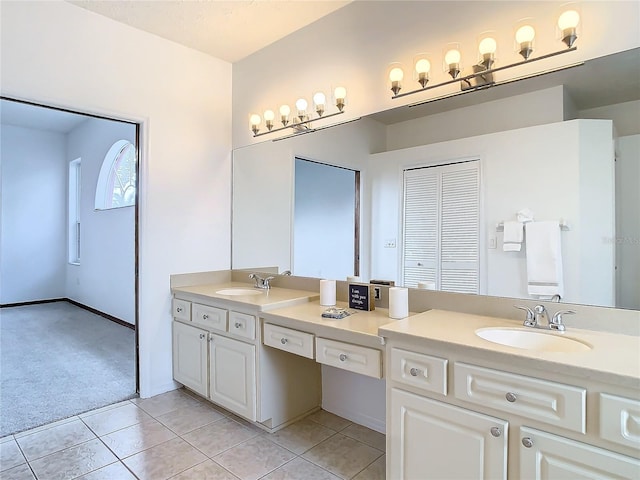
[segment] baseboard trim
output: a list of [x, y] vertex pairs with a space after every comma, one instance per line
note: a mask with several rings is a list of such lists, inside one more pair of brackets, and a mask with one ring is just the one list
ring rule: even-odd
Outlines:
[[52, 299], [38, 300], [22, 302], [4, 304], [0, 304], [0, 308], [6, 308], [22, 306], [26, 306], [40, 304], [51, 303], [63, 301], [68, 300], [65, 298], [55, 298], [57, 299]]
[[135, 326], [123, 320], [75, 301], [68, 298], [59, 298], [55, 299], [37, 300], [6, 304], [0, 304], [0, 308], [6, 308], [51, 303], [65, 301], [74, 305], [111, 321], [125, 327], [135, 330]]
[[123, 320], [116, 317], [75, 301], [68, 298], [64, 298], [63, 300], [76, 306], [83, 309], [100, 316], [113, 322], [128, 328], [135, 330], [135, 326]]

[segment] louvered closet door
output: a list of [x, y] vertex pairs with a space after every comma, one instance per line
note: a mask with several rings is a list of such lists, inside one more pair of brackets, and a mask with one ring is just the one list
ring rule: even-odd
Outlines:
[[439, 290], [466, 293], [479, 293], [479, 161], [471, 161], [457, 164], [416, 169], [405, 171], [404, 234], [404, 285], [409, 286], [417, 286], [418, 281], [428, 280], [435, 281]]

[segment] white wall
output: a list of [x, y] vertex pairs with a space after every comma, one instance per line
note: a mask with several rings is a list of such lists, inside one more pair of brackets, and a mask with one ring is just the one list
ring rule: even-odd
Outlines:
[[[331, 86], [344, 85], [347, 89], [347, 104], [345, 120], [436, 97], [457, 89], [455, 85], [392, 100], [386, 72], [391, 62], [401, 62], [405, 67], [406, 90], [410, 89], [413, 82], [409, 70], [414, 55], [427, 51], [434, 55], [434, 68], [431, 83], [436, 84], [449, 79], [440, 66], [442, 48], [448, 42], [460, 42], [463, 62], [468, 68], [476, 59], [477, 35], [490, 29], [497, 32], [499, 66], [521, 61], [521, 57], [513, 49], [512, 27], [521, 18], [534, 17], [540, 26], [536, 36], [536, 55], [561, 50], [564, 46], [556, 35], [555, 28], [560, 2], [502, 1], [430, 2], [367, 1], [354, 2], [233, 65], [233, 147], [254, 143], [248, 124], [249, 113], [260, 113], [269, 107], [275, 111], [283, 103], [293, 104], [298, 97], [305, 95], [308, 101], [316, 89], [328, 91]], [[637, 1], [581, 1], [582, 25], [576, 51], [495, 74], [501, 81], [522, 75], [634, 48], [639, 44], [640, 5]]]
[[169, 275], [174, 273], [226, 269], [230, 263], [231, 65], [222, 61], [113, 21], [66, 2], [48, 1], [44, 2], [1, 2], [0, 87], [2, 95], [142, 123], [139, 219], [140, 273], [139, 284], [140, 385], [142, 397], [176, 388], [172, 379]]
[[616, 246], [617, 284], [617, 307], [640, 310], [640, 211], [638, 207], [640, 203], [640, 150], [640, 135], [636, 134], [619, 138], [617, 143], [616, 168], [616, 233], [615, 242]]
[[127, 140], [135, 145], [136, 141], [136, 128], [133, 124], [93, 118], [88, 120], [68, 134], [67, 162], [81, 157], [81, 265], [66, 264], [66, 297], [132, 324], [135, 322], [135, 206], [104, 210], [95, 210], [95, 197], [98, 179], [105, 156], [113, 144], [119, 140]]
[[67, 164], [65, 160], [66, 138], [64, 134], [7, 125], [2, 125], [0, 143], [2, 147], [1, 165], [2, 199], [0, 246], [0, 304], [6, 304], [65, 297], [66, 227], [67, 198], [66, 194]]
[[[601, 305], [613, 305], [612, 246], [592, 241], [595, 234], [599, 240], [613, 232], [612, 162], [603, 162], [589, 179], [605, 181], [604, 170], [609, 169], [609, 182], [606, 188], [588, 189], [580, 162], [586, 151], [592, 160], [611, 159], [612, 134], [610, 120], [580, 120], [526, 128], [371, 155], [369, 173], [372, 208], [371, 257], [371, 276], [398, 281], [401, 249], [388, 249], [383, 247], [386, 238], [401, 238], [402, 170], [408, 167], [451, 162], [462, 159], [479, 158], [481, 162], [482, 200], [481, 237], [481, 268], [484, 273], [481, 283], [486, 285], [483, 293], [494, 296], [527, 298], [525, 252], [502, 252], [502, 234], [495, 233], [496, 224], [506, 220], [514, 220], [517, 211], [527, 207], [533, 211], [537, 220], [567, 219], [572, 229], [562, 234], [565, 293], [563, 301]], [[582, 279], [585, 270], [593, 277], [598, 270], [598, 295]], [[490, 236], [497, 239], [497, 249], [487, 249]], [[593, 202], [600, 206], [599, 216], [594, 218]], [[589, 196], [589, 204], [581, 205], [581, 195]], [[590, 257], [586, 267], [580, 263], [584, 256]], [[609, 142], [602, 141], [608, 132]]]

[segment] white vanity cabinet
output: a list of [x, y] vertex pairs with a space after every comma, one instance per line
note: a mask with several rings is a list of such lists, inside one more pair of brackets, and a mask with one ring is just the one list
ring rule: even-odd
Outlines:
[[640, 464], [638, 460], [587, 444], [523, 426], [520, 430], [520, 446], [519, 450], [520, 478], [524, 479], [547, 480], [561, 480], [573, 478], [613, 479], [635, 479], [640, 478]]
[[173, 367], [173, 375], [174, 379], [200, 395], [207, 397], [209, 385], [208, 382], [208, 332], [203, 330], [174, 320], [172, 327]]
[[389, 416], [390, 422], [387, 432], [393, 454], [388, 456], [388, 478], [395, 479], [507, 479], [507, 469], [508, 422], [398, 389], [392, 388], [390, 394]]
[[[587, 377], [576, 378], [504, 363], [504, 356], [499, 363], [489, 355], [457, 349], [433, 341], [426, 346], [404, 340], [387, 337], [386, 351], [390, 360], [387, 364], [387, 477], [396, 480], [420, 480], [429, 478], [472, 479], [492, 478], [563, 480], [571, 478], [640, 479], [640, 404], [637, 391], [591, 380]], [[607, 389], [626, 391], [630, 397], [608, 394]]]
[[[258, 311], [252, 312], [250, 307], [242, 308], [214, 300], [197, 299], [183, 293], [183, 298], [173, 298], [173, 376], [175, 380], [196, 393], [248, 420], [255, 422], [267, 430], [274, 431], [319, 408], [321, 400], [321, 384], [319, 367], [314, 360], [308, 359], [292, 362], [288, 353], [263, 346]], [[268, 337], [280, 342], [286, 332], [277, 331]], [[286, 347], [295, 345], [295, 339], [287, 334]], [[306, 339], [304, 349], [313, 348], [313, 344]]]
[[256, 346], [215, 334], [210, 334], [209, 341], [209, 398], [213, 401], [234, 412], [244, 417], [256, 421]]

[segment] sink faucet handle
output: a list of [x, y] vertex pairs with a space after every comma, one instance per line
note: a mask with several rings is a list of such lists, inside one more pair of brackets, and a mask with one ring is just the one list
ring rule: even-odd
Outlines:
[[524, 306], [522, 306], [514, 305], [515, 308], [523, 310], [527, 312], [526, 320], [524, 322], [523, 326], [533, 327], [536, 325], [534, 312], [531, 308]]
[[554, 330], [561, 331], [565, 331], [565, 326], [562, 319], [563, 315], [575, 314], [577, 312], [570, 310], [563, 310], [555, 313], [552, 318], [549, 324], [549, 328]]

